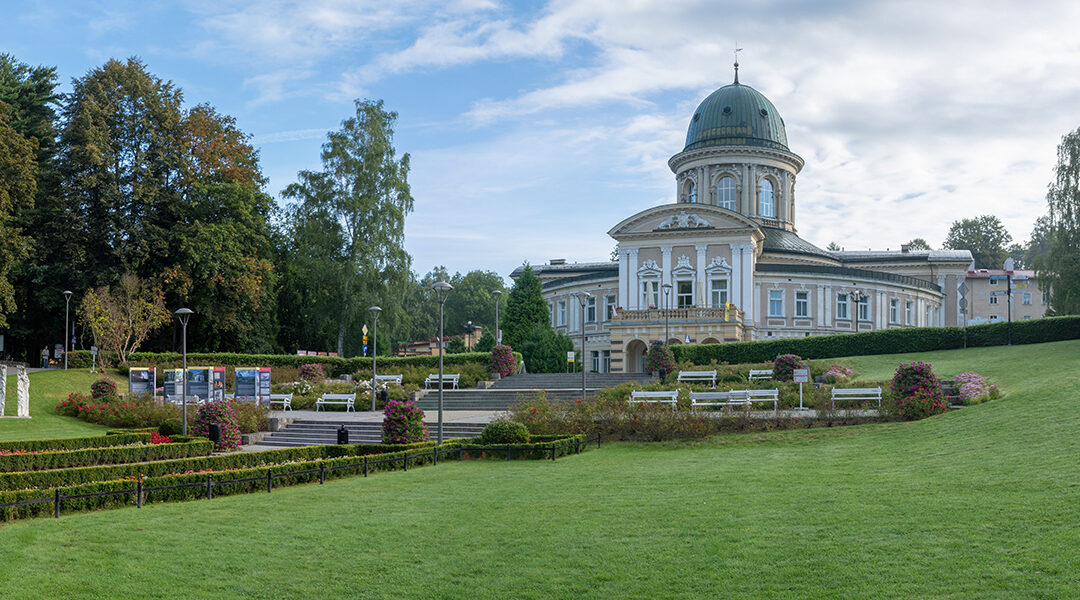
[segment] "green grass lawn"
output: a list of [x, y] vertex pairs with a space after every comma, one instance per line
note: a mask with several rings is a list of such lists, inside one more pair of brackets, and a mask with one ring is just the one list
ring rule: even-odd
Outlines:
[[1076, 598], [1080, 590], [1080, 340], [1051, 344], [848, 359], [861, 379], [888, 378], [898, 362], [919, 359], [934, 363], [945, 376], [972, 369], [989, 377], [1008, 394], [1000, 400], [918, 422], [722, 436], [703, 441], [661, 444], [607, 444], [600, 450], [551, 462], [467, 462], [282, 489], [275, 492], [17, 522], [0, 527], [0, 598], [656, 598]]
[[[108, 428], [55, 414], [54, 407], [72, 392], [77, 391], [89, 395], [90, 386], [101, 374], [92, 374], [86, 369], [71, 369], [66, 371], [61, 369], [30, 373], [30, 419], [0, 419], [0, 441], [75, 437], [99, 435]], [[8, 374], [5, 415], [10, 416], [17, 414], [17, 377], [13, 374]], [[126, 392], [127, 381], [114, 374], [113, 378], [117, 383], [122, 393]]]

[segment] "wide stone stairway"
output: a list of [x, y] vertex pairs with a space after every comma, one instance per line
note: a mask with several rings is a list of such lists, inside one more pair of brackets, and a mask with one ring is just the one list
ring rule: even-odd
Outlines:
[[[504, 411], [517, 402], [533, 397], [540, 391], [544, 391], [550, 399], [564, 401], [581, 398], [581, 373], [571, 374], [521, 374], [503, 378], [487, 389], [473, 389], [443, 390], [443, 410], [488, 411]], [[606, 387], [610, 387], [631, 381], [646, 383], [650, 381], [649, 374], [589, 373], [586, 379], [586, 390], [591, 393]], [[430, 390], [419, 402], [419, 407], [427, 412], [438, 409], [438, 390]]]

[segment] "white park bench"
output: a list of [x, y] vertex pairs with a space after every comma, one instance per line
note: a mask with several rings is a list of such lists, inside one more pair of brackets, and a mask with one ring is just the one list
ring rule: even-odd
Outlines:
[[882, 392], [880, 387], [874, 388], [833, 388], [831, 396], [832, 408], [835, 409], [835, 404], [837, 400], [846, 401], [876, 401], [879, 409], [881, 405], [881, 398]]
[[680, 371], [677, 380], [680, 383], [708, 383], [710, 388], [714, 388], [716, 384], [717, 373], [716, 369], [711, 371]]
[[751, 369], [749, 372], [749, 377], [747, 378], [751, 381], [760, 380], [768, 380], [774, 378], [774, 371], [771, 369]]
[[433, 385], [437, 388], [441, 387], [445, 388], [447, 383], [452, 384], [452, 389], [457, 389], [460, 376], [459, 374], [444, 374], [442, 379], [441, 386], [440, 385], [439, 374], [429, 374], [425, 380], [425, 389], [426, 389]]
[[778, 410], [778, 389], [751, 389], [747, 390], [733, 390], [726, 392], [690, 392], [691, 409], [700, 406], [749, 406], [755, 402], [772, 402], [774, 410]]
[[354, 405], [356, 394], [334, 394], [324, 393], [316, 402], [316, 412], [321, 407], [332, 404], [340, 404], [346, 406], [346, 411], [355, 410]]
[[674, 411], [677, 407], [678, 390], [670, 391], [632, 391], [628, 403], [632, 404], [636, 402], [661, 403], [670, 403]]
[[281, 410], [287, 410], [291, 409], [291, 403], [293, 396], [292, 392], [287, 394], [271, 394], [268, 404], [272, 409], [275, 403], [279, 403], [283, 405]]
[[376, 382], [391, 383], [402, 384], [403, 376], [399, 374], [397, 375], [376, 375], [374, 378]]

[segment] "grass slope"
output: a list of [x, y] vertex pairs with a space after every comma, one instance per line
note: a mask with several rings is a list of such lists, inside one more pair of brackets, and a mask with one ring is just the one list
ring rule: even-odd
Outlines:
[[[53, 412], [56, 405], [74, 391], [89, 394], [91, 384], [102, 376], [83, 369], [71, 369], [66, 371], [61, 369], [30, 373], [30, 419], [0, 419], [0, 441], [77, 437], [101, 434], [108, 428], [57, 415]], [[6, 405], [4, 414], [10, 416], [17, 414], [17, 383], [15, 374], [10, 374], [7, 379]], [[114, 375], [122, 393], [126, 391], [126, 381]]]
[[717, 597], [848, 598], [1066, 598], [1080, 595], [1080, 388], [1077, 371], [1080, 341], [1049, 344], [850, 359], [862, 377], [887, 377], [899, 361], [932, 361], [947, 375], [974, 368], [1007, 390], [1006, 398], [919, 422], [718, 437], [705, 441], [673, 444], [618, 444], [557, 462], [468, 462], [203, 502], [159, 505], [15, 523], [0, 528], [0, 598], [210, 598], [362, 597], [367, 598], [690, 598]]

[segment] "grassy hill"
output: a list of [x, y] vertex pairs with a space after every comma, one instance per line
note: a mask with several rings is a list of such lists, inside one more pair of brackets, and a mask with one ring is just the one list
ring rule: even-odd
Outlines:
[[363, 597], [368, 598], [692, 598], [735, 597], [830, 598], [1070, 598], [1080, 594], [1080, 340], [1047, 344], [847, 359], [862, 379], [887, 379], [900, 361], [929, 360], [943, 376], [975, 369], [1005, 390], [1005, 398], [918, 422], [722, 436], [702, 441], [662, 444], [617, 444], [557, 462], [465, 462], [250, 495], [12, 523], [0, 530], [0, 598], [209, 598]]

